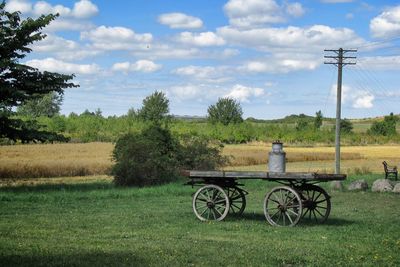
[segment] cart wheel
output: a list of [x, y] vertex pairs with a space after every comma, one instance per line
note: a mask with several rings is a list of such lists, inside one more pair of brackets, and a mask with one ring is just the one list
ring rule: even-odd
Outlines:
[[229, 212], [230, 213], [234, 215], [241, 215], [245, 209], [246, 205], [246, 199], [245, 194], [242, 189], [241, 189], [237, 187], [233, 187], [231, 188], [227, 188], [227, 193], [229, 200], [230, 203]]
[[324, 189], [318, 186], [314, 185], [307, 185], [302, 188], [300, 188], [303, 199], [303, 218], [307, 218], [310, 220], [314, 220], [318, 223], [322, 223], [326, 221], [330, 214], [331, 206], [330, 197]]
[[266, 196], [264, 203], [264, 213], [267, 220], [271, 225], [276, 226], [295, 226], [301, 218], [302, 210], [302, 205], [300, 195], [293, 189], [287, 186], [281, 186], [273, 188]]
[[224, 219], [228, 213], [229, 209], [229, 199], [227, 195], [222, 188], [216, 185], [207, 185], [200, 188], [195, 194], [193, 198], [193, 208], [194, 212], [198, 219], [202, 221], [206, 221], [213, 220], [220, 221]]

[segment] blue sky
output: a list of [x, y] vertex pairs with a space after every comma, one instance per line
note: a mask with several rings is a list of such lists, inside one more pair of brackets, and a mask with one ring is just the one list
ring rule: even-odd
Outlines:
[[207, 107], [217, 101], [219, 97], [231, 97], [241, 102], [245, 117], [272, 119], [298, 113], [313, 114], [320, 109], [325, 116], [335, 117], [335, 94], [337, 71], [335, 65], [324, 65], [324, 49], [357, 49], [357, 66], [345, 66], [343, 78], [343, 100], [342, 117], [357, 118], [380, 116], [392, 112], [399, 113], [400, 87], [400, 3], [395, 1], [325, 0], [284, 1], [272, 0], [189, 0], [172, 1], [158, 0], [112, 1], [78, 0], [58, 1], [8, 0], [6, 8], [10, 11], [20, 10], [24, 17], [36, 17], [41, 14], [60, 13], [60, 17], [44, 29], [49, 37], [32, 46], [33, 52], [23, 62], [39, 69], [77, 75], [75, 81], [81, 87], [65, 90], [62, 114], [81, 113], [86, 109], [93, 110], [100, 108], [104, 115], [121, 115], [127, 113], [129, 108], [140, 108], [142, 99], [156, 90], [163, 91], [170, 100], [171, 114], [206, 116]]

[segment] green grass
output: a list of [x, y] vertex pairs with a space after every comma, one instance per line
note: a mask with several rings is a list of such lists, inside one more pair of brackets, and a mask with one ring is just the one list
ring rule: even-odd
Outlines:
[[[228, 217], [224, 222], [202, 223], [196, 219], [191, 209], [191, 195], [195, 190], [181, 182], [150, 188], [115, 188], [105, 181], [82, 184], [0, 187], [0, 262], [2, 266], [189, 266], [263, 266], [267, 265], [274, 266], [306, 265], [310, 266], [375, 265], [400, 266], [400, 211], [399, 206], [400, 196], [390, 193], [332, 192], [332, 213], [326, 224], [321, 225], [304, 222], [293, 228], [279, 228], [268, 225], [262, 212], [262, 201], [266, 192], [277, 184], [260, 181], [246, 182], [246, 188], [250, 193], [247, 200], [248, 205], [243, 216], [238, 218]], [[370, 175], [365, 178], [370, 182], [378, 177]], [[350, 181], [361, 177], [352, 176]]]

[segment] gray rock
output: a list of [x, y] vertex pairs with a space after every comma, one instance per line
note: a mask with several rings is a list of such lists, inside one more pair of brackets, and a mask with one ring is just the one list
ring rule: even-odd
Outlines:
[[372, 186], [372, 191], [375, 192], [391, 192], [393, 189], [393, 185], [388, 181], [390, 180], [384, 179], [379, 179], [375, 181]]
[[368, 183], [363, 179], [359, 180], [353, 182], [348, 186], [348, 190], [351, 191], [359, 190], [366, 191], [368, 188]]
[[397, 183], [394, 187], [392, 192], [395, 193], [400, 193], [400, 183]]
[[343, 191], [344, 188], [343, 185], [342, 181], [332, 181], [330, 184], [330, 186], [331, 190], [338, 191]]

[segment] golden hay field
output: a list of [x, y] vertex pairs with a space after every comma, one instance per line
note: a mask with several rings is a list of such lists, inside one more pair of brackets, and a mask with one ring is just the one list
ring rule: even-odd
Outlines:
[[[108, 174], [112, 164], [111, 156], [113, 147], [113, 143], [97, 143], [75, 144], [42, 144], [7, 146], [0, 146], [0, 178], [27, 178], [84, 176]], [[388, 146], [358, 146], [342, 147], [342, 171], [348, 173], [383, 172], [381, 161], [385, 160], [391, 165], [400, 165], [400, 145]], [[283, 147], [287, 154], [287, 171], [308, 171], [333, 172], [334, 156], [334, 147]], [[229, 145], [225, 146], [223, 153], [232, 157], [231, 164], [224, 168], [234, 170], [266, 170], [268, 152], [271, 150], [271, 145], [263, 143], [251, 143], [253, 144]]]
[[38, 177], [82, 176], [106, 174], [108, 173], [112, 164], [111, 155], [113, 147], [113, 143], [97, 143], [71, 144], [37, 144], [27, 145], [5, 146], [0, 146], [0, 177], [5, 178]]

